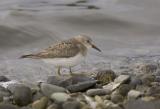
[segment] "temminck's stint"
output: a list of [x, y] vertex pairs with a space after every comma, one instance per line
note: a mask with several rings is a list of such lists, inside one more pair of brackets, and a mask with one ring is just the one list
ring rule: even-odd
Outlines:
[[53, 45], [52, 45], [43, 51], [42, 51], [38, 53], [26, 55], [21, 56], [21, 58], [27, 58], [40, 59], [47, 63], [51, 63], [52, 64], [56, 67], [58, 67], [58, 73], [60, 76], [60, 70], [62, 67], [66, 67], [70, 69], [70, 74], [72, 74], [71, 67], [75, 66], [83, 61], [84, 61], [85, 58], [87, 54], [87, 52], [89, 48], [93, 48], [101, 52], [101, 50], [94, 45], [91, 38], [85, 35], [81, 35], [74, 37], [68, 40], [65, 40], [60, 42]]

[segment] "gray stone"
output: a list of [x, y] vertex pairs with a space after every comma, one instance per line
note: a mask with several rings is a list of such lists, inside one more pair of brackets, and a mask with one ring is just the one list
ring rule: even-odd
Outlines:
[[32, 108], [35, 109], [46, 109], [48, 102], [48, 98], [46, 97], [42, 97], [41, 99], [33, 102], [32, 104]]
[[127, 82], [130, 81], [130, 76], [128, 75], [121, 75], [117, 77], [114, 81], [115, 83], [119, 83], [122, 84]]
[[88, 89], [90, 90], [86, 90], [88, 91], [86, 92], [88, 96], [93, 96], [100, 95], [98, 96], [102, 95], [105, 95], [111, 93], [106, 91], [108, 90], [102, 89]]
[[47, 109], [61, 109], [61, 108], [58, 104], [52, 103], [54, 104], [49, 105]]
[[128, 93], [128, 98], [129, 100], [136, 99], [142, 95], [142, 93], [138, 91], [134, 90], [130, 90]]
[[90, 81], [94, 81], [94, 79], [86, 76], [80, 75], [75, 75], [71, 77], [62, 81], [60, 81], [59, 86], [65, 87], [66, 88], [68, 86], [77, 84], [83, 82]]
[[118, 88], [118, 91], [122, 96], [126, 96], [131, 88], [131, 86], [127, 84], [123, 84]]
[[123, 109], [117, 104], [115, 104], [109, 100], [104, 100], [105, 108], [106, 109]]
[[28, 105], [32, 100], [32, 93], [30, 88], [25, 86], [16, 86], [16, 87], [13, 93], [13, 99], [16, 104], [22, 106]]
[[124, 98], [122, 95], [121, 95], [116, 91], [114, 91], [111, 95], [111, 100], [114, 104], [115, 103], [123, 102]]
[[60, 87], [58, 86], [45, 83], [41, 83], [40, 88], [43, 94], [48, 97], [50, 98], [53, 93], [58, 92], [67, 92], [65, 91], [67, 90], [62, 87]]
[[81, 82], [73, 85], [68, 86], [67, 88], [71, 93], [76, 92], [86, 91], [88, 89], [92, 87], [96, 84], [97, 81], [83, 81], [85, 82]]
[[0, 76], [0, 82], [4, 82], [11, 81], [6, 77], [4, 76]]
[[107, 90], [106, 91], [111, 93], [113, 91], [121, 85], [120, 83], [116, 83], [112, 82], [108, 84], [104, 86], [103, 85], [103, 89]]
[[137, 85], [141, 85], [142, 83], [141, 79], [137, 78], [138, 77], [133, 77], [131, 80], [130, 85], [132, 88], [136, 88]]
[[0, 109], [21, 109], [16, 106], [11, 104], [1, 103], [0, 104]]
[[38, 91], [39, 92], [36, 92], [33, 96], [33, 101], [34, 101], [38, 100], [44, 96], [42, 93]]
[[50, 84], [59, 86], [60, 82], [64, 80], [64, 78], [56, 76], [49, 76], [47, 80], [47, 83]]
[[58, 102], [63, 102], [67, 101], [70, 97], [69, 95], [65, 93], [57, 92], [58, 93], [54, 93], [51, 95], [51, 99]]
[[0, 95], [4, 97], [5, 96], [10, 96], [12, 94], [8, 91], [10, 90], [5, 89], [4, 87], [0, 86]]
[[142, 76], [141, 81], [142, 79], [142, 84], [147, 85], [149, 86], [151, 83], [155, 81], [155, 76], [151, 74], [146, 74]]
[[62, 107], [64, 108], [62, 109], [81, 109], [81, 104], [79, 102], [75, 101], [68, 101], [64, 103]]
[[155, 87], [150, 87], [146, 92], [147, 97], [148, 96], [151, 96], [160, 97], [160, 86], [153, 86]]

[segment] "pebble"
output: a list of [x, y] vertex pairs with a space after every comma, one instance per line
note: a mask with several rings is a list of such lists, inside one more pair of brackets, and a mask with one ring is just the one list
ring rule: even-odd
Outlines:
[[32, 108], [35, 109], [46, 109], [48, 102], [48, 98], [46, 97], [42, 97], [41, 99], [33, 102], [32, 104]]
[[32, 98], [32, 93], [30, 88], [26, 86], [17, 86], [14, 91], [13, 94], [13, 99], [16, 104], [20, 106], [24, 106], [29, 104], [30, 102], [31, 104]]
[[51, 95], [51, 99], [58, 102], [64, 102], [68, 100], [70, 98], [71, 98], [68, 94], [60, 92], [56, 92], [58, 93], [54, 93]]
[[46, 108], [49, 109], [62, 109], [60, 108], [62, 107], [57, 104], [54, 103], [50, 105]]
[[126, 96], [127, 95], [131, 88], [132, 87], [128, 84], [123, 84], [118, 88], [118, 92], [123, 96]]
[[153, 82], [155, 81], [155, 76], [151, 74], [146, 74], [142, 76], [141, 81], [142, 79], [142, 84], [144, 85], [148, 85], [148, 86]]
[[75, 101], [68, 101], [66, 102], [62, 105], [63, 109], [81, 109], [81, 104], [79, 102]]
[[111, 100], [114, 104], [115, 103], [123, 102], [124, 98], [122, 95], [121, 95], [116, 91], [114, 91], [111, 95]]
[[0, 95], [4, 97], [5, 96], [11, 96], [11, 93], [9, 92], [10, 91], [5, 88], [1, 86], [0, 87]]
[[9, 79], [8, 78], [4, 76], [0, 76], [0, 82], [6, 82], [11, 80]]
[[47, 83], [50, 84], [59, 86], [60, 82], [64, 80], [64, 78], [56, 76], [49, 76], [47, 80]]
[[58, 86], [45, 83], [41, 83], [40, 88], [42, 93], [46, 96], [50, 98], [53, 93], [58, 92], [67, 92], [65, 91], [67, 90], [62, 87], [60, 87]]
[[73, 85], [68, 86], [67, 88], [71, 93], [76, 92], [86, 91], [88, 89], [94, 86], [95, 86], [95, 85], [97, 81], [83, 81], [85, 82], [81, 82]]
[[129, 80], [130, 82], [130, 76], [128, 75], [121, 75], [117, 77], [114, 81], [116, 83], [121, 83], [119, 84], [128, 83]]
[[90, 89], [88, 90], [87, 90], [86, 94], [89, 96], [93, 96], [100, 95], [98, 96], [109, 94], [109, 92], [108, 92], [104, 89]]
[[108, 84], [103, 86], [103, 89], [107, 90], [106, 91], [111, 93], [113, 91], [121, 85], [120, 83], [116, 83], [112, 82]]
[[134, 90], [130, 90], [128, 93], [128, 98], [129, 100], [136, 99], [142, 95], [142, 93], [138, 91]]
[[142, 85], [142, 80], [140, 78], [134, 77], [132, 78], [131, 79], [130, 85], [132, 88], [136, 88], [137, 85]]
[[0, 104], [0, 109], [21, 109], [16, 106], [11, 104], [1, 103]]

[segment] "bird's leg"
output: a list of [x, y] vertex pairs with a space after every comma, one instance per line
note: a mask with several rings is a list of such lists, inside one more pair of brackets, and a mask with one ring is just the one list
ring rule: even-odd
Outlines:
[[73, 74], [71, 67], [69, 67], [70, 73], [70, 75], [74, 75]]
[[59, 65], [58, 68], [57, 72], [59, 76], [61, 75], [60, 72], [61, 67]]

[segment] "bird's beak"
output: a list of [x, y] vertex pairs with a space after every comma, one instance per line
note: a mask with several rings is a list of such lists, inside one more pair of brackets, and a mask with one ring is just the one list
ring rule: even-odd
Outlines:
[[100, 53], [101, 51], [101, 50], [93, 44], [91, 44], [92, 48], [93, 48], [99, 51]]

